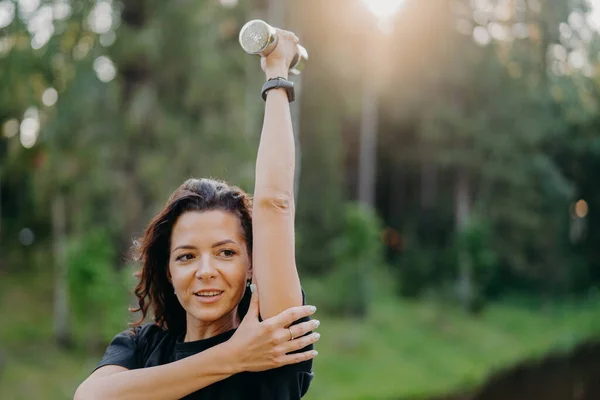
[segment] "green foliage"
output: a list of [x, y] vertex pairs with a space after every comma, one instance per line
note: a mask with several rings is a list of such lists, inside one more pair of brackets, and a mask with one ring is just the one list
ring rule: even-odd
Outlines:
[[[1, 49], [0, 125], [14, 118], [20, 124], [28, 107], [36, 106], [40, 116], [40, 138], [32, 150], [21, 147], [18, 135], [0, 138], [0, 183], [3, 195], [2, 237], [16, 238], [21, 227], [32, 225], [30, 209], [36, 206], [36, 233], [45, 239], [51, 235], [48, 205], [59, 189], [73, 206], [69, 225], [75, 233], [95, 224], [108, 224], [118, 257], [177, 185], [190, 176], [219, 176], [251, 191], [255, 153], [263, 104], [257, 94], [261, 74], [256, 61], [238, 49], [237, 30], [257, 9], [255, 4], [241, 2], [234, 8], [223, 7], [219, 2], [202, 0], [175, 4], [147, 1], [115, 5], [110, 33], [95, 34], [87, 22], [95, 1], [79, 1], [68, 18], [54, 21], [55, 33], [41, 50], [32, 48], [26, 20], [18, 16], [9, 27]], [[393, 226], [415, 238], [413, 219], [427, 214], [418, 192], [428, 185], [438, 194], [437, 207], [444, 220], [452, 220], [454, 183], [450, 176], [463, 169], [472, 177], [468, 193], [496, 231], [488, 244], [513, 273], [531, 278], [548, 287], [559, 279], [570, 280], [567, 259], [572, 251], [561, 214], [578, 192], [595, 199], [597, 191], [589, 178], [597, 168], [598, 149], [595, 125], [600, 102], [598, 79], [573, 70], [558, 74], [555, 54], [575, 51], [586, 45], [591, 55], [598, 45], [598, 35], [589, 30], [590, 41], [566, 41], [559, 28], [574, 13], [587, 12], [585, 3], [554, 0], [539, 7], [515, 3], [513, 20], [494, 15], [499, 2], [488, 9], [471, 1], [408, 1], [395, 18], [394, 31], [375, 40], [388, 50], [379, 64], [389, 66], [371, 78], [380, 92], [379, 166], [377, 173], [377, 209], [386, 226]], [[298, 264], [305, 275], [324, 276], [337, 260], [336, 239], [345, 235], [340, 205], [354, 193], [359, 154], [358, 136], [362, 87], [365, 59], [356, 48], [368, 48], [371, 35], [364, 34], [375, 21], [362, 15], [358, 5], [338, 16], [344, 1], [288, 1], [289, 20], [315, 56], [303, 74], [299, 130], [302, 155], [298, 215]], [[423, 286], [437, 287], [440, 275], [448, 284], [451, 274], [434, 272], [446, 266], [453, 229], [442, 229], [445, 240], [432, 243], [420, 240], [402, 255], [403, 293], [417, 294]], [[488, 27], [481, 18], [504, 27], [511, 33], [522, 23], [529, 27], [527, 36], [476, 44], [472, 29]], [[109, 82], [99, 81], [94, 65], [100, 55], [113, 61], [117, 76]], [[57, 88], [58, 104], [45, 107], [40, 99], [47, 87]], [[424, 164], [441, 171], [437, 180], [425, 184]], [[596, 258], [591, 239], [581, 246], [586, 252], [583, 263]], [[328, 35], [313, 28], [327, 23]], [[544, 271], [551, 265], [551, 280]], [[586, 166], [578, 161], [585, 155]]]
[[396, 260], [391, 265], [393, 275], [397, 282], [396, 287], [399, 294], [404, 297], [415, 298], [428, 293], [433, 290], [439, 292], [448, 282], [452, 282], [456, 275], [456, 255], [451, 248], [440, 248], [429, 245], [415, 245], [405, 252]]
[[459, 275], [459, 252], [469, 258], [474, 299], [479, 302], [486, 297], [498, 277], [501, 260], [495, 248], [495, 236], [491, 222], [473, 215], [461, 231], [454, 234], [453, 239], [443, 246], [437, 246], [416, 241], [399, 257], [392, 264], [392, 272], [397, 282], [397, 289], [400, 295], [412, 298], [423, 296], [432, 297], [443, 300], [456, 299], [456, 289], [455, 284]]
[[339, 263], [355, 262], [362, 264], [370, 262], [377, 263], [381, 263], [381, 222], [375, 211], [365, 206], [355, 203], [349, 203], [344, 208], [344, 232], [342, 236], [337, 239], [333, 249]]
[[471, 262], [473, 277], [473, 281], [479, 293], [485, 292], [492, 279], [497, 275], [500, 264], [500, 260], [499, 256], [493, 247], [494, 241], [494, 234], [491, 222], [473, 215], [469, 220], [465, 228], [456, 234], [455, 243], [453, 248], [455, 256], [459, 251], [465, 251]]
[[311, 286], [312, 292], [310, 296], [316, 298], [316, 303], [329, 311], [352, 316], [363, 316], [368, 313], [368, 308], [372, 295], [374, 279], [383, 266], [381, 234], [381, 222], [374, 211], [359, 204], [349, 203], [344, 206], [343, 232], [333, 241], [331, 249], [334, 259], [334, 264], [323, 278], [319, 278], [319, 283]]
[[127, 310], [128, 298], [127, 294], [132, 286], [131, 270], [127, 268], [117, 270], [114, 265], [115, 259], [115, 251], [107, 231], [102, 229], [94, 229], [77, 238], [72, 239], [68, 247], [68, 276], [70, 305], [77, 328], [81, 330], [85, 338], [92, 341], [105, 341], [126, 327], [126, 323], [129, 319]]

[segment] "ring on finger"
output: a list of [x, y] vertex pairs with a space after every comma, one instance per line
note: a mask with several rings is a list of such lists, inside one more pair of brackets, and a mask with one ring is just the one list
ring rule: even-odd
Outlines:
[[290, 339], [288, 340], [292, 341], [294, 338], [291, 328], [290, 326], [288, 329], [288, 330], [290, 334]]

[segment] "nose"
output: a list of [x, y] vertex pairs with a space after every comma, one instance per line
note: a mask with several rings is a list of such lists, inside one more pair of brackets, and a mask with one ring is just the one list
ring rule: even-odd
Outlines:
[[197, 279], [205, 280], [209, 280], [215, 278], [217, 274], [217, 270], [214, 265], [210, 257], [205, 256], [200, 258], [197, 269], [195, 275]]

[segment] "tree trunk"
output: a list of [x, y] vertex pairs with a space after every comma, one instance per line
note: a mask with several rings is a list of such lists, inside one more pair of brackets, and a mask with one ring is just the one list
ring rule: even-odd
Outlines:
[[69, 323], [68, 284], [67, 278], [68, 270], [66, 256], [66, 212], [65, 199], [63, 193], [59, 193], [54, 196], [52, 207], [53, 248], [55, 269], [54, 276], [54, 335], [58, 346], [65, 348], [70, 346], [72, 341]]
[[378, 105], [376, 91], [372, 84], [370, 77], [364, 77], [364, 85], [363, 92], [360, 137], [359, 164], [358, 189], [358, 194], [359, 202], [364, 205], [373, 208], [375, 207], [375, 192], [377, 145], [377, 129]]
[[[455, 221], [457, 233], [460, 236], [462, 232], [466, 229], [471, 211], [471, 200], [468, 175], [465, 167], [460, 167], [455, 185]], [[467, 249], [459, 245], [458, 250], [458, 265], [459, 269], [458, 282], [458, 291], [461, 302], [465, 310], [469, 310], [472, 304], [473, 298], [472, 265], [472, 261]]]
[[426, 156], [421, 162], [421, 210], [430, 210], [435, 204], [435, 200], [437, 193], [437, 166]]
[[392, 225], [400, 226], [400, 222], [403, 217], [403, 211], [406, 206], [406, 177], [400, 165], [394, 162], [392, 164], [389, 176], [390, 180], [389, 181], [390, 193], [388, 205], [389, 209], [389, 219]]

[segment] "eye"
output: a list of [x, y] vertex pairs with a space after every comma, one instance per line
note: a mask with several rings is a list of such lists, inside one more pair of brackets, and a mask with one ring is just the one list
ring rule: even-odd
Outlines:
[[235, 251], [228, 249], [223, 249], [225, 250], [221, 250], [218, 254], [227, 258], [233, 257], [236, 253]]
[[183, 261], [183, 262], [191, 260], [193, 257], [193, 255], [189, 253], [184, 253], [186, 254], [182, 254], [177, 257], [176, 256], [176, 261]]

